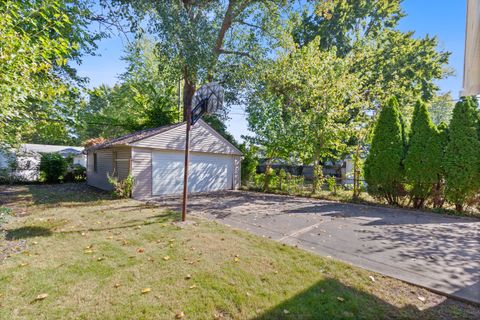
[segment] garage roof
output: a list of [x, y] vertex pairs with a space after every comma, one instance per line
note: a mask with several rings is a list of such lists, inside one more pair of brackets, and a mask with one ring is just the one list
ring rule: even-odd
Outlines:
[[[185, 128], [186, 122], [164, 126], [156, 128], [143, 130], [128, 134], [88, 148], [87, 151], [109, 148], [115, 146], [130, 146], [151, 148], [173, 150], [185, 150]], [[192, 127], [191, 138], [191, 151], [226, 154], [243, 155], [238, 149], [201, 119]]]

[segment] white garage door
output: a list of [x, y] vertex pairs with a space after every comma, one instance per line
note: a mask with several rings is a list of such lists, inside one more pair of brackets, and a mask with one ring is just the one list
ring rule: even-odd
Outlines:
[[[191, 153], [190, 157], [189, 178], [188, 189], [190, 193], [214, 191], [232, 189], [233, 167], [233, 160], [231, 156], [212, 154], [205, 154]], [[160, 151], [152, 153], [152, 191], [153, 195], [160, 195], [179, 194], [183, 192], [184, 152], [164, 152]]]

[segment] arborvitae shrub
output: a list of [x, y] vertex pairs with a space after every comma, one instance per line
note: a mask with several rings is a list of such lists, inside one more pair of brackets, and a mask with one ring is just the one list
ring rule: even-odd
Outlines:
[[480, 185], [480, 143], [477, 132], [478, 126], [478, 113], [477, 109], [478, 105], [476, 99], [471, 97], [467, 97], [458, 102], [455, 106], [449, 128], [449, 140], [446, 147], [444, 162], [445, 176], [446, 184], [445, 193], [447, 200], [454, 204], [459, 211], [463, 210], [465, 202], [474, 196], [479, 191]]
[[390, 204], [398, 204], [404, 178], [402, 163], [405, 152], [404, 139], [401, 118], [398, 106], [398, 102], [395, 98], [391, 98], [381, 111], [375, 128], [370, 150], [364, 166], [364, 173], [368, 191], [372, 196], [383, 198]]
[[442, 160], [443, 152], [439, 133], [431, 120], [427, 107], [424, 103], [418, 101], [415, 107], [412, 120], [408, 148], [404, 164], [405, 168], [405, 177], [409, 187], [409, 192], [414, 207], [419, 208], [423, 207], [426, 200], [431, 193], [434, 186], [438, 181], [438, 178], [441, 173]]

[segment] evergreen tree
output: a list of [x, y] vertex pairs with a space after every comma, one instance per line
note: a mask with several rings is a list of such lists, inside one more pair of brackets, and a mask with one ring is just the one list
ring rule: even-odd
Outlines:
[[438, 176], [437, 181], [434, 187], [432, 194], [432, 200], [434, 208], [442, 208], [445, 201], [445, 165], [444, 167], [445, 159], [445, 152], [446, 146], [448, 142], [448, 137], [449, 133], [448, 130], [448, 126], [445, 122], [441, 122], [437, 127], [438, 135], [442, 152], [442, 163], [440, 169], [440, 173]]
[[455, 106], [449, 128], [449, 140], [446, 147], [444, 165], [445, 169], [446, 187], [445, 191], [447, 200], [455, 204], [457, 210], [461, 212], [466, 201], [473, 196], [480, 189], [480, 143], [477, 133], [478, 120], [477, 101], [471, 97], [467, 97], [458, 102]]
[[442, 158], [443, 153], [439, 134], [431, 119], [426, 105], [422, 102], [418, 100], [414, 110], [410, 133], [409, 145], [405, 160], [405, 177], [410, 189], [410, 196], [413, 202], [414, 208], [422, 208], [426, 200], [431, 193], [433, 187], [438, 180], [441, 172]]
[[402, 163], [405, 151], [401, 117], [399, 110], [398, 103], [395, 98], [390, 98], [386, 106], [381, 110], [378, 121], [375, 128], [370, 151], [365, 163], [364, 171], [369, 193], [377, 197], [383, 197], [390, 204], [398, 204], [401, 189], [403, 180], [403, 170]]

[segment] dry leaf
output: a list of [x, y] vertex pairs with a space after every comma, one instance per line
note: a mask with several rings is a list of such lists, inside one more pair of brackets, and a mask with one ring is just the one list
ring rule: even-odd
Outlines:
[[291, 312], [289, 310], [285, 309], [283, 311], [284, 314], [288, 314]]
[[341, 302], [344, 302], [345, 300], [345, 299], [341, 297], [337, 297], [337, 300]]
[[191, 279], [193, 277], [189, 274], [187, 274], [185, 278], [187, 280]]
[[20, 266], [21, 267], [27, 266], [29, 264], [27, 263], [21, 263]]
[[178, 312], [177, 314], [176, 312], [175, 319], [180, 319], [184, 318], [185, 315], [184, 312]]
[[140, 248], [137, 250], [138, 253], [142, 253], [146, 250], [144, 248]]
[[85, 250], [84, 252], [85, 254], [89, 254], [93, 253], [93, 250]]
[[240, 261], [241, 260], [237, 257], [235, 257], [234, 260], [236, 262]]
[[116, 288], [119, 288], [121, 286], [119, 285], [121, 284], [118, 283], [114, 284], [115, 289]]
[[189, 287], [189, 289], [193, 289], [197, 287], [196, 285], [192, 285]]
[[84, 249], [92, 249], [93, 245], [94, 244], [91, 244], [89, 245]]
[[142, 289], [141, 293], [144, 294], [151, 292], [151, 288], [146, 288]]
[[425, 302], [426, 298], [422, 296], [418, 296], [418, 300], [423, 301], [421, 302]]
[[48, 294], [46, 293], [41, 293], [43, 294], [39, 294], [35, 299], [35, 301], [38, 301], [43, 300], [48, 297]]
[[373, 276], [369, 276], [370, 280], [373, 282], [375, 282], [375, 278]]
[[170, 259], [170, 257], [168, 256], [164, 256], [163, 259], [164, 260], [166, 261]]
[[104, 257], [101, 257], [97, 258], [97, 261], [101, 261], [105, 259]]

